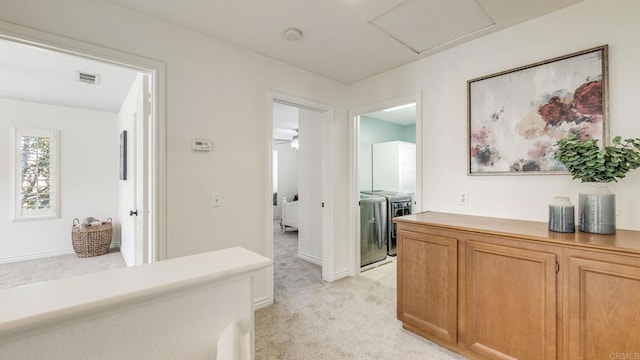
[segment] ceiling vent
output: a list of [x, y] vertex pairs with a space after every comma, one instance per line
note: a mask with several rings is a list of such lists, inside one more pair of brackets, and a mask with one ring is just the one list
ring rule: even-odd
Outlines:
[[94, 85], [98, 84], [99, 79], [99, 75], [91, 74], [83, 72], [77, 72], [78, 76], [78, 80], [81, 82]]

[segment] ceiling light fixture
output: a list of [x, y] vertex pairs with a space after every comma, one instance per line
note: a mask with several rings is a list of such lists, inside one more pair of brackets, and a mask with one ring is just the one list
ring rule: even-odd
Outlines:
[[303, 36], [302, 32], [299, 29], [295, 28], [289, 28], [285, 30], [283, 34], [284, 38], [290, 41], [296, 41], [300, 40]]
[[384, 109], [383, 112], [389, 112], [398, 110], [406, 108], [415, 106], [417, 104], [413, 103], [409, 103], [409, 104], [402, 105], [393, 107], [392, 108]]

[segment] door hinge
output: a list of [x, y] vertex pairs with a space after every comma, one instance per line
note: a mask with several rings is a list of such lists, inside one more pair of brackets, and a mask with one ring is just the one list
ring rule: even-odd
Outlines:
[[361, 201], [359, 201], [358, 204], [358, 206], [361, 206]]
[[323, 201], [321, 206], [322, 206], [323, 209], [325, 207], [325, 203]]
[[555, 263], [555, 267], [556, 273], [559, 273], [560, 269], [560, 264], [556, 261]]

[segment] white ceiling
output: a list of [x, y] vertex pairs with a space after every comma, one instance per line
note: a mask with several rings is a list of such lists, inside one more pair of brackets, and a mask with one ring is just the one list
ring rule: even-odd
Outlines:
[[[461, 43], [560, 9], [582, 0], [269, 0], [106, 0], [111, 2], [190, 29], [217, 39], [248, 49], [347, 84], [357, 81], [435, 53]], [[303, 34], [302, 40], [292, 42], [284, 39], [283, 31], [291, 27], [299, 28]]]
[[[0, 98], [4, 98], [18, 100], [112, 112], [118, 112], [138, 72], [132, 69], [18, 43], [0, 39], [0, 86]], [[100, 75], [97, 85], [91, 85], [78, 81], [77, 71]]]

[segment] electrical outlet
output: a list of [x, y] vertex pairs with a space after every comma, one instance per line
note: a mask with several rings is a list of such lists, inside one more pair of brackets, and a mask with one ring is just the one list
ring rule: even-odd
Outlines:
[[460, 192], [459, 195], [459, 204], [464, 205], [468, 205], [468, 193], [466, 192]]
[[211, 207], [221, 207], [222, 205], [220, 194], [218, 193], [213, 192], [212, 194], [211, 192]]

